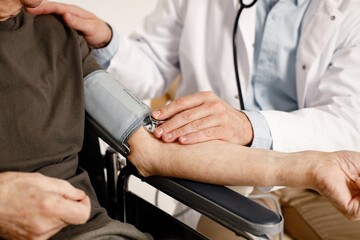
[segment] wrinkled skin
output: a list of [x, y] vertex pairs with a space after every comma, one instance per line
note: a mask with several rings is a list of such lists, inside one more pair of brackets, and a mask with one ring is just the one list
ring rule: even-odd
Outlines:
[[76, 189], [69, 183], [63, 180], [47, 177], [38, 173], [5, 172], [0, 174], [0, 237], [6, 239], [39, 239], [37, 240], [47, 239], [55, 234], [69, 224], [75, 225], [84, 223], [89, 219], [91, 209], [90, 200], [83, 191]]

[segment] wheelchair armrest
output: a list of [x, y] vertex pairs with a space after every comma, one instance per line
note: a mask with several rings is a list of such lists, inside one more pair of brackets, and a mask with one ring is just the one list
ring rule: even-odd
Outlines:
[[[257, 236], [272, 235], [282, 232], [283, 222], [282, 216], [245, 197], [240, 194], [235, 192], [224, 186], [215, 185], [174, 178], [164, 177], [141, 177], [133, 166], [131, 164], [120, 171], [118, 186], [121, 191], [127, 191], [127, 180], [130, 175], [133, 175], [193, 209], [203, 214], [226, 227], [239, 235], [243, 235], [246, 232]], [[96, 132], [99, 137], [114, 149], [122, 154], [118, 141], [114, 138], [100, 125], [93, 119], [87, 115], [86, 120], [90, 128]]]
[[203, 214], [224, 226], [239, 235], [243, 235], [246, 232], [258, 236], [279, 234], [282, 230], [283, 224], [282, 216], [268, 209], [248, 198], [224, 186], [203, 183], [182, 179], [155, 176], [151, 177], [143, 177], [137, 173], [131, 165], [121, 171], [118, 184], [119, 187], [127, 185], [123, 182], [131, 175], [133, 175], [152, 186], [193, 209]]

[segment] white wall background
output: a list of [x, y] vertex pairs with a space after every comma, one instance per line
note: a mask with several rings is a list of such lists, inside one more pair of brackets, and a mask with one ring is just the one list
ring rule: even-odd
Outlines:
[[94, 13], [98, 16], [112, 25], [119, 33], [128, 35], [134, 28], [140, 24], [144, 16], [151, 12], [155, 7], [158, 0], [55, 0], [53, 1], [61, 2], [69, 4], [74, 4], [82, 7]]

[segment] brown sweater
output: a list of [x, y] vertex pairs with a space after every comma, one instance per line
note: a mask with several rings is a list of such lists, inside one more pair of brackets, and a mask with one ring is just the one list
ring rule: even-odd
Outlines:
[[77, 154], [82, 146], [84, 126], [83, 76], [100, 68], [92, 57], [90, 51], [85, 42], [75, 31], [63, 25], [59, 19], [51, 15], [43, 16], [33, 16], [22, 11], [19, 15], [0, 23], [0, 144], [0, 172], [9, 171], [40, 172], [48, 176], [65, 179], [75, 186], [84, 190], [90, 197], [92, 201], [92, 220], [85, 225], [68, 227], [53, 238], [64, 239], [79, 232], [99, 227], [107, 223], [109, 219], [98, 204], [86, 173], [77, 168], [78, 160]]

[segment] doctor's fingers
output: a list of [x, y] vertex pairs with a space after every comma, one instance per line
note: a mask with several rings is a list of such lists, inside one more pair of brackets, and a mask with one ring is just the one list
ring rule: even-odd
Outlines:
[[[177, 131], [182, 127], [191, 123], [192, 123], [192, 128], [197, 129], [202, 129], [205, 124], [203, 121], [199, 122], [198, 120], [203, 119], [210, 116], [216, 116], [216, 118], [220, 118], [216, 121], [220, 121], [221, 118], [225, 118], [224, 114], [220, 113], [214, 108], [209, 107], [206, 105], [201, 105], [184, 111], [179, 113], [165, 122], [161, 124], [158, 128], [156, 128], [154, 133], [155, 137], [159, 138], [168, 135], [167, 140], [171, 138], [169, 134], [177, 129]], [[180, 131], [182, 132], [178, 132], [177, 137], [185, 134], [190, 132], [186, 132]]]
[[185, 145], [188, 144], [192, 144], [204, 142], [212, 140], [223, 140], [229, 142], [228, 138], [229, 139], [231, 139], [232, 134], [233, 135], [231, 130], [223, 127], [221, 126], [215, 126], [217, 127], [212, 127], [208, 128], [195, 132], [179, 137], [178, 142]]
[[182, 112], [186, 110], [194, 108], [203, 105], [207, 104], [210, 107], [215, 104], [216, 105], [212, 107], [219, 107], [217, 102], [219, 101], [224, 102], [212, 92], [209, 91], [205, 92], [201, 92], [186, 96], [176, 99], [167, 105], [162, 108], [158, 110], [153, 112], [152, 116], [156, 119], [160, 120], [164, 120]]
[[201, 119], [196, 120], [189, 123], [169, 133], [162, 136], [163, 142], [171, 142], [177, 140], [182, 144], [192, 144], [216, 139], [231, 142], [236, 141], [232, 137], [234, 136], [233, 129], [226, 124], [224, 124], [225, 120], [227, 117], [223, 115], [221, 116], [214, 115], [210, 115]]
[[94, 14], [77, 6], [73, 5], [66, 4], [53, 2], [47, 2], [42, 4], [36, 8], [28, 8], [27, 11], [33, 14], [54, 14], [61, 15], [67, 25], [81, 32], [86, 40], [90, 46], [95, 47], [101, 47], [106, 44], [110, 41], [112, 35], [112, 31], [108, 25]]
[[66, 3], [50, 2], [45, 2], [35, 8], [27, 8], [27, 12], [38, 15], [47, 14], [54, 14], [63, 16], [66, 12], [74, 16], [76, 16], [84, 18], [90, 18], [97, 17], [92, 13], [75, 5], [65, 4]]
[[67, 25], [81, 32], [86, 41], [88, 45], [94, 48], [100, 48], [108, 44], [112, 37], [112, 29], [105, 22], [100, 19], [96, 17], [90, 18], [86, 18], [80, 17], [66, 13], [63, 18]]

